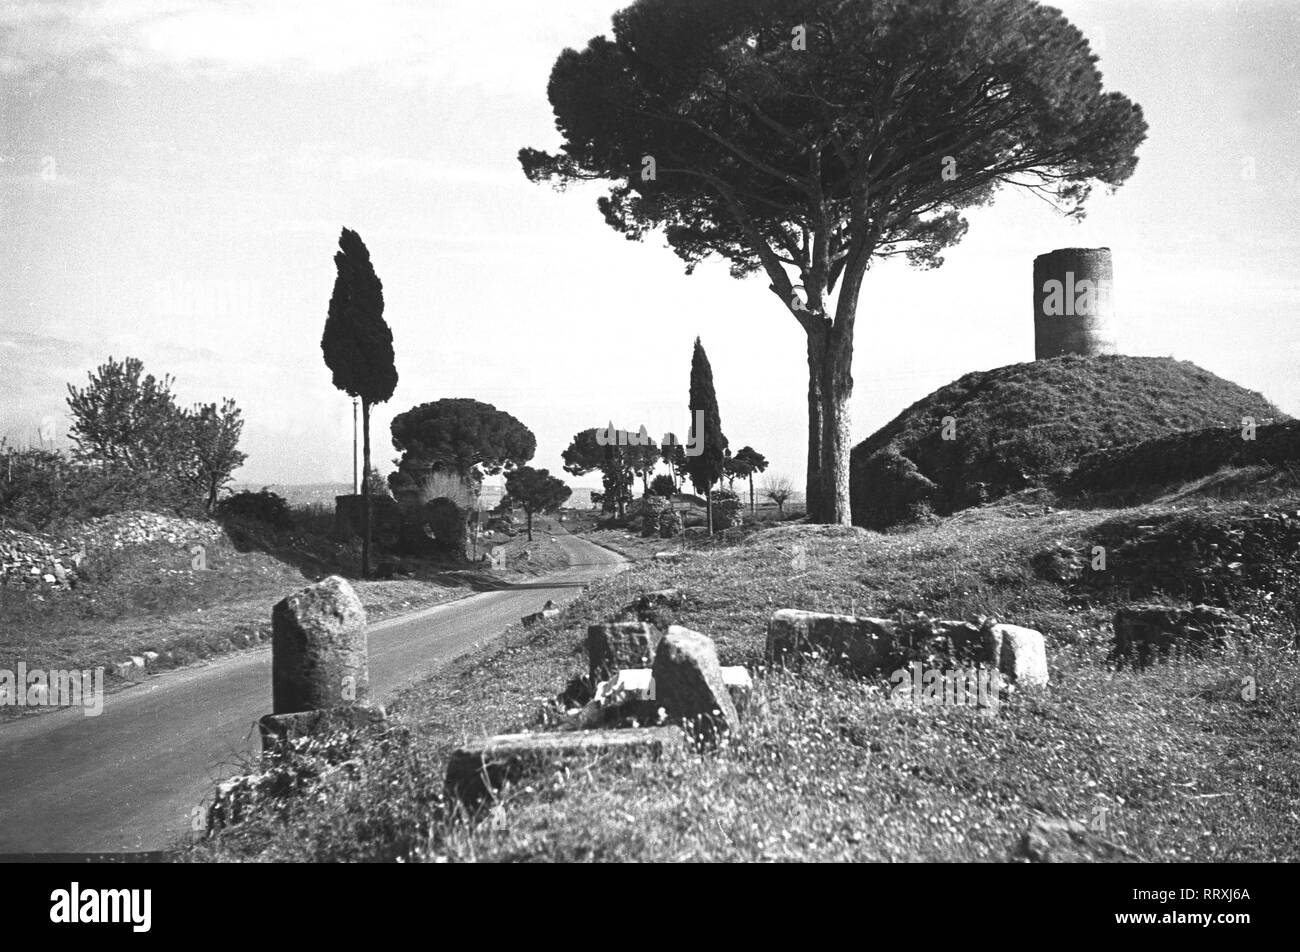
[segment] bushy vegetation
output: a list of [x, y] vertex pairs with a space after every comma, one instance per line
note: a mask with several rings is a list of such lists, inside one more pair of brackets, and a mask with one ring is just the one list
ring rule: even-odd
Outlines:
[[1099, 449], [1142, 441], [1184, 430], [1216, 426], [1240, 426], [1244, 416], [1263, 424], [1286, 417], [1263, 397], [1185, 361], [1162, 358], [1115, 356], [1081, 357], [1069, 356], [969, 374], [917, 402], [853, 450], [851, 486], [854, 524], [878, 528], [905, 522], [929, 510], [946, 515], [1032, 485], [1048, 484], [1064, 478], [1085, 455]]
[[650, 494], [663, 497], [671, 497], [676, 494], [677, 488], [675, 483], [672, 477], [666, 474], [655, 475], [649, 486]]
[[278, 530], [288, 530], [294, 528], [294, 521], [285, 499], [277, 494], [264, 488], [257, 492], [245, 491], [234, 494], [220, 501], [217, 507], [217, 514], [224, 519], [234, 518], [252, 520]]
[[150, 511], [179, 516], [197, 516], [203, 513], [203, 498], [185, 485], [163, 473], [135, 470], [122, 463], [87, 463], [69, 459], [60, 452], [36, 448], [17, 449], [0, 444], [0, 526], [24, 531], [58, 533], [77, 523], [100, 516], [129, 511]]

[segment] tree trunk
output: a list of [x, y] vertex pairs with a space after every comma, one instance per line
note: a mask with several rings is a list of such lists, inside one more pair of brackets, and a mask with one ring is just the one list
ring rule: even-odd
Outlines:
[[859, 295], [868, 255], [864, 254], [847, 265], [837, 305], [834, 325], [819, 324], [809, 330], [810, 394], [816, 389], [818, 395], [819, 439], [820, 458], [817, 485], [817, 505], [815, 519], [810, 506], [809, 520], [821, 524], [851, 526], [850, 478], [851, 429], [849, 408], [853, 387], [851, 370], [853, 355], [853, 338]]
[[707, 534], [711, 537], [714, 532], [713, 507], [712, 500], [712, 486], [710, 485], [706, 491], [707, 528]]
[[826, 332], [809, 332], [807, 357], [809, 366], [808, 411], [808, 449], [805, 500], [807, 521], [811, 523], [823, 523], [823, 488], [822, 484], [824, 411], [823, 390], [827, 336]]
[[533, 514], [530, 509], [526, 511], [528, 541], [531, 543], [533, 540], [532, 530], [533, 526]]
[[850, 467], [851, 439], [849, 405], [852, 389], [852, 379], [832, 367], [823, 388], [823, 405], [822, 460], [818, 523], [847, 526], [852, 524], [850, 497]]
[[749, 484], [749, 492], [750, 498], [751, 514], [755, 514], [756, 512], [754, 497], [753, 473], [751, 473], [748, 478]]
[[362, 521], [363, 527], [362, 538], [362, 579], [370, 579], [371, 524], [370, 461], [371, 450], [370, 445], [370, 401], [362, 399], [363, 421], [363, 475], [362, 486], [363, 504]]

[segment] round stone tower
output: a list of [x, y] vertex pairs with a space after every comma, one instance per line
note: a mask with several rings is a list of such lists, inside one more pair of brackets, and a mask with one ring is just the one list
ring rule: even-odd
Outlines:
[[1035, 357], [1039, 360], [1066, 355], [1090, 356], [1117, 352], [1114, 335], [1113, 276], [1110, 248], [1060, 248], [1037, 257], [1033, 266], [1034, 296]]

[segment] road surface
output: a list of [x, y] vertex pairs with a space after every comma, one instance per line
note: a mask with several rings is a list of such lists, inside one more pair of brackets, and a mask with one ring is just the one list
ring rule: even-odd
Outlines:
[[[210, 794], [213, 782], [238, 772], [239, 762], [261, 748], [256, 721], [271, 710], [271, 658], [269, 646], [205, 665], [164, 673], [106, 697], [102, 714], [91, 718], [72, 708], [0, 725], [0, 853], [90, 853], [165, 850], [190, 827], [192, 811]], [[556, 540], [568, 551], [572, 567], [554, 575], [376, 623], [369, 627], [369, 665], [372, 696], [381, 703], [459, 655], [496, 636], [522, 616], [539, 610], [548, 599], [560, 604], [575, 597], [586, 583], [621, 568], [622, 557], [576, 537], [558, 534]]]

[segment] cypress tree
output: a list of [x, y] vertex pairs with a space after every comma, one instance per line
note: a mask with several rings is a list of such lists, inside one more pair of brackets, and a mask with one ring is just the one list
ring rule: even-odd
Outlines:
[[712, 487], [723, 474], [724, 455], [728, 442], [721, 429], [720, 415], [715, 391], [711, 366], [698, 336], [695, 342], [691, 367], [689, 400], [691, 436], [688, 445], [696, 445], [701, 435], [694, 430], [702, 412], [703, 434], [702, 452], [694, 456], [687, 455], [687, 469], [696, 491], [705, 493], [707, 502], [707, 525], [710, 536], [714, 530], [712, 503]]
[[391, 330], [383, 318], [384, 303], [381, 283], [373, 267], [368, 250], [357, 232], [344, 228], [339, 241], [340, 250], [334, 256], [337, 274], [321, 344], [325, 362], [332, 372], [334, 386], [351, 396], [361, 398], [363, 415], [363, 531], [362, 578], [369, 578], [371, 538], [370, 443], [370, 410], [374, 404], [386, 402], [392, 397], [398, 381]]

